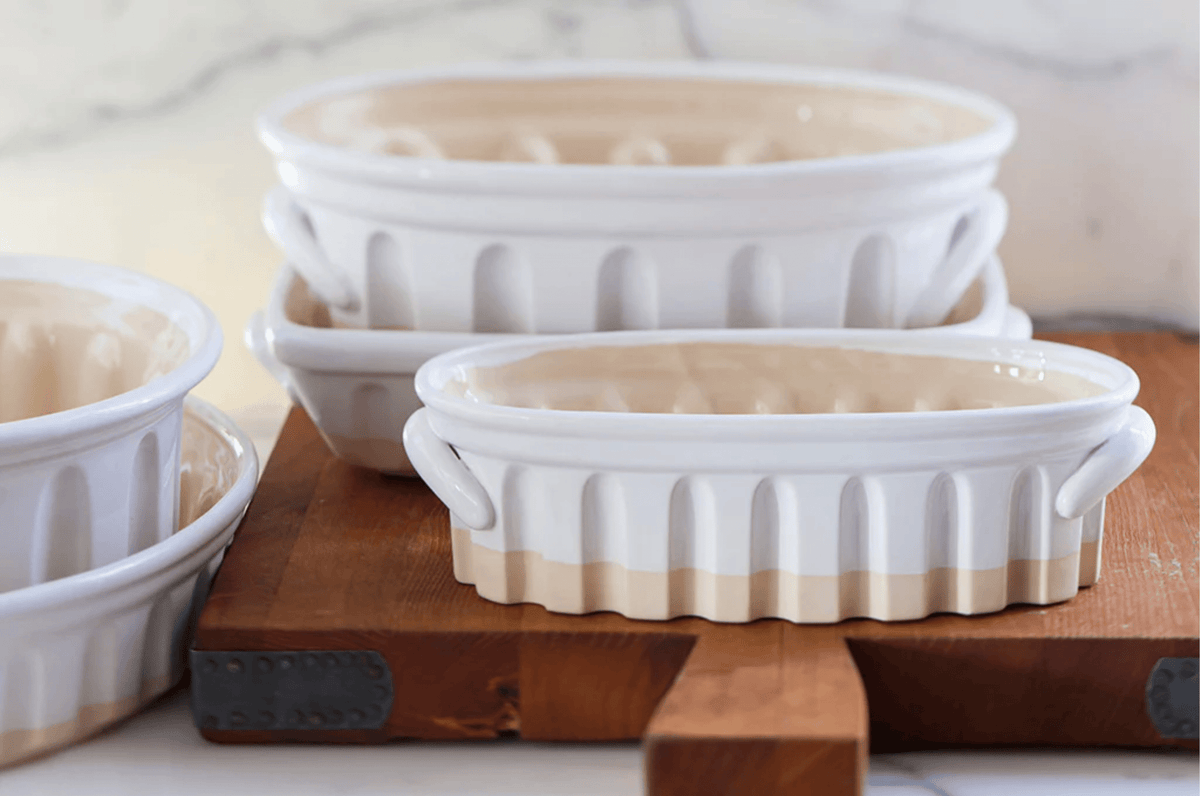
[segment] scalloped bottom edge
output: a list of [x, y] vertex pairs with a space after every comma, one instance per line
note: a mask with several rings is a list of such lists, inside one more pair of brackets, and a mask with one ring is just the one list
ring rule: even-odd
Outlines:
[[632, 619], [664, 620], [693, 615], [719, 622], [748, 622], [763, 618], [778, 618], [800, 623], [831, 623], [854, 617], [897, 622], [918, 619], [937, 613], [977, 614], [994, 612], [1016, 603], [1043, 605], [1067, 600], [1098, 578], [1100, 543], [1084, 541], [1079, 552], [1058, 559], [1010, 561], [1006, 566], [985, 570], [939, 568], [920, 574], [894, 574], [860, 571], [834, 576], [803, 576], [778, 570], [759, 571], [748, 576], [724, 575], [690, 568], [659, 572], [635, 571], [611, 562], [577, 564], [549, 561], [536, 551], [498, 552], [472, 543], [468, 530], [452, 528], [454, 575], [462, 584], [474, 584], [481, 597], [502, 604], [535, 603], [557, 613], [579, 614], [611, 610]]
[[14, 729], [0, 732], [0, 769], [81, 741], [121, 719], [134, 713], [169, 689], [180, 678], [179, 674], [156, 677], [143, 681], [137, 694], [114, 701], [89, 705], [81, 707], [73, 719], [42, 728], [24, 729]]

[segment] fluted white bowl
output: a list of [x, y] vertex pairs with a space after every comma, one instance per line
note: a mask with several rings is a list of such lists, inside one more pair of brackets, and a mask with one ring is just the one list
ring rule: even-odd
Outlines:
[[[495, 602], [533, 602], [559, 612], [615, 611], [639, 620], [695, 615], [723, 622], [778, 617], [800, 622], [833, 622], [854, 616], [903, 621], [942, 611], [970, 614], [994, 611], [1016, 602], [1043, 604], [1067, 599], [1098, 577], [1105, 496], [1141, 464], [1154, 442], [1154, 422], [1132, 403], [1140, 385], [1134, 371], [1115, 359], [1087, 349], [1044, 342], [897, 332], [719, 330], [585, 335], [499, 343], [444, 354], [427, 362], [416, 375], [416, 392], [426, 406], [409, 418], [403, 440], [413, 467], [450, 509], [455, 575]], [[582, 353], [586, 348], [696, 342], [826, 347], [984, 362], [998, 375], [1025, 367], [1031, 374], [1066, 373], [1092, 385], [1059, 402], [974, 409], [861, 411], [790, 414], [664, 414], [621, 411], [573, 411], [504, 405], [462, 392], [462, 379], [474, 369], [516, 362], [549, 351]], [[881, 380], [853, 402], [881, 400], [898, 386]], [[595, 365], [586, 382], [605, 384], [606, 366]], [[832, 371], [822, 387], [843, 377]]]
[[110, 564], [167, 538], [177, 529], [180, 441], [184, 396], [213, 369], [222, 349], [222, 333], [213, 313], [185, 291], [153, 278], [121, 268], [65, 258], [0, 255], [0, 422], [0, 466], [0, 593]]
[[[424, 331], [556, 333], [627, 329], [785, 326], [902, 328], [938, 324], [984, 266], [1008, 222], [1004, 198], [989, 186], [1016, 132], [1012, 113], [990, 99], [958, 88], [890, 75], [762, 64], [573, 61], [452, 66], [339, 79], [293, 92], [265, 109], [257, 121], [261, 138], [275, 157], [282, 186], [268, 195], [263, 217], [267, 229], [340, 322], [357, 327], [404, 326]], [[539, 156], [551, 131], [529, 131], [539, 144], [516, 153], [528, 163], [456, 157], [450, 147], [408, 145], [398, 155], [300, 130], [293, 119], [318, 103], [331, 104], [339, 128], [357, 112], [368, 116], [375, 91], [425, 87], [437, 102], [439, 87], [517, 83], [528, 97], [554, 81], [610, 80], [635, 99], [653, 85], [656, 99], [636, 106], [645, 114], [671, 107], [679, 88], [701, 80], [740, 87], [745, 92], [810, 88], [816, 96], [792, 107], [791, 118], [840, 127], [850, 134], [887, 129], [893, 116], [917, 126], [939, 123], [925, 105], [935, 104], [978, 119], [970, 134], [872, 151], [745, 163], [706, 162], [664, 166], [558, 162]], [[467, 128], [504, 136], [514, 124], [483, 111]], [[636, 113], [622, 134], [641, 141], [644, 118]], [[685, 129], [693, 104], [681, 102], [674, 122]], [[723, 121], [753, 127], [756, 120], [726, 111]], [[394, 145], [398, 131], [364, 126], [359, 132], [377, 132]], [[587, 108], [576, 108], [570, 122], [587, 126]], [[403, 141], [426, 134], [407, 125]], [[613, 121], [596, 117], [597, 132]], [[669, 143], [649, 142], [669, 155]]]
[[0, 593], [0, 767], [83, 739], [134, 712], [180, 680], [193, 626], [221, 557], [255, 490], [258, 466], [252, 443], [228, 418], [200, 400], [189, 397], [183, 420], [182, 489], [179, 530], [151, 547], [102, 567], [42, 584]]

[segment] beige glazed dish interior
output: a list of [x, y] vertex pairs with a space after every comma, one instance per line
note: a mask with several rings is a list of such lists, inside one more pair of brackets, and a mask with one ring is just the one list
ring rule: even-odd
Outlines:
[[320, 143], [372, 153], [459, 160], [583, 164], [662, 165], [733, 165], [862, 155], [955, 142], [986, 131], [995, 123], [977, 112], [946, 102], [881, 90], [794, 83], [735, 80], [610, 77], [573, 77], [530, 80], [448, 80], [386, 86], [315, 100], [291, 112], [283, 121], [290, 132]]
[[0, 423], [20, 420], [76, 408], [133, 390], [179, 366], [189, 355], [187, 335], [163, 315], [143, 306], [124, 303], [93, 291], [50, 283], [21, 280], [0, 281], [0, 372], [4, 389], [0, 389]]
[[767, 414], [939, 411], [1042, 404], [1100, 395], [1107, 389], [1077, 375], [1043, 369], [948, 357], [878, 352], [850, 348], [738, 343], [695, 342], [571, 348], [547, 351], [501, 365], [469, 368], [445, 386], [447, 392], [475, 402], [514, 407], [585, 411], [698, 414]]
[[181, 452], [179, 528], [184, 528], [206, 513], [232, 488], [239, 475], [239, 458], [227, 439], [210, 423], [190, 411], [184, 411]]

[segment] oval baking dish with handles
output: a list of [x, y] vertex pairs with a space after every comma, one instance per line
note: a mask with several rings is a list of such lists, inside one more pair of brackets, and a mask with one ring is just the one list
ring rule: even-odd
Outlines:
[[[568, 614], [610, 609], [643, 620], [695, 614], [719, 621], [748, 621], [769, 615], [801, 622], [830, 622], [854, 616], [903, 621], [942, 611], [970, 614], [994, 611], [1014, 602], [1050, 603], [1067, 599], [1098, 577], [1104, 498], [1138, 467], [1153, 446], [1154, 422], [1132, 403], [1138, 389], [1137, 375], [1117, 360], [1085, 349], [1049, 343], [875, 332], [642, 332], [560, 338], [538, 343], [499, 343], [439, 356], [417, 372], [417, 391], [426, 406], [409, 418], [403, 438], [415, 470], [450, 509], [456, 574], [493, 601], [537, 603]], [[961, 410], [760, 415], [660, 414], [521, 408], [476, 401], [446, 387], [473, 369], [520, 360], [549, 350], [701, 341], [841, 347], [896, 354], [930, 355], [1072, 374], [1096, 386], [1097, 394], [1040, 404]]]
[[[269, 194], [263, 213], [267, 229], [340, 323], [357, 327], [397, 326], [444, 332], [557, 333], [626, 329], [802, 326], [897, 328], [938, 324], [985, 265], [1007, 223], [1004, 198], [990, 186], [1016, 131], [1013, 116], [1002, 105], [972, 92], [924, 81], [872, 73], [749, 64], [629, 63], [591, 61], [470, 65], [385, 73], [339, 80], [300, 90], [271, 105], [259, 118], [260, 137], [275, 156], [282, 186]], [[609, 98], [630, 102], [630, 134], [647, 123], [702, 132], [704, 125], [686, 123], [696, 105], [672, 101], [690, 86], [719, 86], [737, 101], [758, 96], [746, 113], [784, 114], [803, 143], [812, 124], [838, 130], [845, 139], [898, 126], [929, 133], [942, 112], [972, 120], [954, 135], [908, 135], [882, 150], [842, 151], [837, 145], [800, 157], [748, 162], [688, 160], [681, 164], [565, 162], [513, 155], [523, 162], [508, 162], [424, 146], [388, 153], [300, 131], [294, 117], [324, 103], [351, 114], [369, 114], [373, 96], [389, 91], [424, 91], [434, 106], [466, 85], [484, 93], [512, 83], [526, 98], [557, 89], [566, 82], [585, 91], [599, 80], [611, 83]], [[511, 124], [484, 101], [466, 128], [503, 137]], [[571, 104], [568, 97], [546, 102], [550, 116]], [[608, 135], [613, 122], [596, 117], [596, 135]], [[636, 100], [647, 92], [659, 99], [649, 104]], [[559, 121], [576, 129], [582, 122], [573, 118]]]

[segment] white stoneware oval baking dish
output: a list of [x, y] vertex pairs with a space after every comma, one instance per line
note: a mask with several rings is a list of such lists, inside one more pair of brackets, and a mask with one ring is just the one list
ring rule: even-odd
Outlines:
[[212, 369], [221, 353], [222, 333], [213, 314], [189, 294], [168, 284], [128, 270], [76, 260], [35, 256], [4, 256], [0, 258], [0, 592], [67, 576], [122, 559], [170, 536], [177, 527], [180, 439], [184, 395]]
[[[690, 615], [737, 622], [772, 616], [799, 622], [832, 622], [851, 617], [907, 621], [936, 612], [983, 613], [1017, 602], [1043, 604], [1065, 600], [1097, 578], [1105, 496], [1141, 464], [1154, 442], [1154, 423], [1132, 403], [1138, 389], [1137, 374], [1119, 361], [1086, 349], [1035, 341], [844, 331], [625, 333], [499, 343], [437, 356], [417, 371], [416, 391], [426, 406], [408, 420], [403, 441], [415, 469], [450, 509], [456, 577], [498, 603], [532, 602], [566, 614], [608, 610], [644, 620]], [[803, 414], [752, 414], [772, 405], [786, 407], [793, 400]], [[542, 407], [615, 407], [611, 412]], [[796, 383], [783, 390], [780, 373]]]
[[332, 81], [295, 92], [270, 105], [258, 118], [260, 137], [275, 156], [283, 188], [269, 194], [263, 217], [268, 230], [341, 323], [362, 327], [402, 326], [428, 331], [554, 333], [656, 328], [926, 326], [940, 322], [985, 263], [1006, 227], [1006, 203], [990, 186], [1016, 129], [1011, 113], [985, 97], [957, 88], [895, 76], [771, 65], [578, 61], [468, 65], [386, 73]]
[[[251, 351], [311, 416], [333, 453], [350, 463], [402, 476], [414, 474], [400, 439], [405, 421], [422, 405], [413, 387], [413, 376], [423, 363], [438, 353], [519, 336], [509, 335], [336, 328], [327, 307], [312, 296], [302, 278], [287, 266], [281, 267], [265, 313], [256, 313], [247, 325], [245, 340]], [[1000, 262], [995, 257], [944, 325], [907, 334], [965, 334], [1028, 339], [1032, 328], [1027, 314], [1008, 304], [1007, 285]]]
[[252, 444], [225, 416], [197, 399], [188, 398], [183, 421], [182, 476], [178, 532], [144, 550], [107, 566], [47, 583], [0, 593], [0, 762], [0, 767], [80, 740], [133, 713], [180, 680], [192, 628], [222, 554], [250, 500], [257, 480], [257, 461]]

